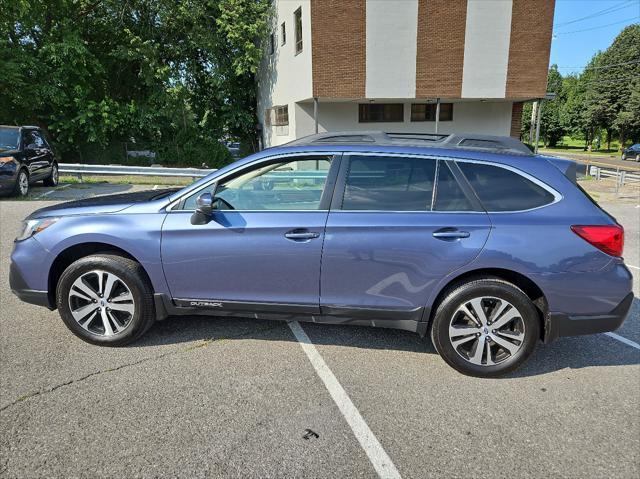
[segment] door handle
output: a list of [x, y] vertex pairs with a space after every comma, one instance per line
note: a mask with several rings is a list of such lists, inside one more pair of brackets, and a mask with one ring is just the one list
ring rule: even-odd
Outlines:
[[298, 229], [294, 230], [285, 233], [285, 238], [290, 239], [296, 241], [306, 241], [320, 237], [320, 233], [308, 231], [304, 230]]
[[456, 229], [450, 228], [445, 228], [436, 231], [432, 234], [434, 238], [444, 240], [452, 240], [466, 238], [470, 237], [470, 233], [466, 231], [461, 231]]

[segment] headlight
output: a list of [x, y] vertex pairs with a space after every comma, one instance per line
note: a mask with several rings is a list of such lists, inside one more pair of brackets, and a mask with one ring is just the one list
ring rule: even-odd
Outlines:
[[22, 233], [16, 239], [16, 241], [21, 241], [27, 239], [36, 234], [42, 231], [50, 226], [56, 222], [60, 218], [46, 218], [27, 220], [23, 222], [23, 226]]

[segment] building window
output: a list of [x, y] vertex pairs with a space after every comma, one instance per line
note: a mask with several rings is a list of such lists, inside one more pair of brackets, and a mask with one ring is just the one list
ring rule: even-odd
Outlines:
[[286, 28], [285, 23], [284, 21], [281, 25], [280, 29], [281, 37], [281, 44], [282, 46], [286, 44]]
[[[433, 103], [427, 104], [411, 104], [411, 121], [435, 121], [436, 117], [437, 105]], [[440, 116], [439, 121], [453, 121], [453, 103], [440, 103]]]
[[274, 115], [274, 120], [272, 124], [275, 126], [286, 126], [289, 124], [288, 109], [288, 104], [283, 106], [277, 106], [273, 107]]
[[303, 47], [302, 30], [302, 12], [300, 6], [294, 13], [294, 22], [295, 44], [295, 53], [296, 55], [302, 52]]
[[271, 33], [269, 37], [269, 53], [270, 55], [274, 54], [275, 50], [275, 37], [274, 33]]
[[404, 106], [402, 103], [392, 104], [376, 104], [371, 103], [367, 104], [359, 104], [359, 122], [363, 123], [370, 122], [404, 122]]

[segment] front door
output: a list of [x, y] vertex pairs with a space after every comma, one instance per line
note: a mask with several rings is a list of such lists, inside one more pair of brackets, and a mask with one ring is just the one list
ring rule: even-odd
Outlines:
[[50, 158], [50, 152], [44, 140], [36, 130], [26, 130], [23, 134], [23, 140], [25, 159], [28, 168], [31, 181], [35, 181], [44, 177], [48, 176], [49, 172]]
[[326, 229], [322, 261], [321, 288], [321, 308], [323, 313], [330, 316], [365, 317], [370, 320], [419, 320], [423, 309], [433, 289], [443, 277], [474, 259], [485, 243], [491, 228], [488, 216], [457, 180], [458, 170], [446, 161], [427, 158], [405, 156], [351, 155], [344, 159]]
[[[319, 313], [319, 282], [321, 251], [332, 186], [327, 179], [334, 160], [331, 156], [315, 157], [291, 157], [265, 161], [227, 176], [219, 181], [214, 193], [209, 187], [194, 194], [185, 200], [180, 209], [169, 212], [163, 226], [162, 239], [162, 262], [172, 296], [179, 304], [196, 305], [214, 305], [221, 311], [225, 309], [266, 311], [270, 310], [315, 313]], [[212, 192], [220, 209], [215, 210], [210, 221], [203, 225], [192, 225], [190, 221], [197, 196], [206, 191]]]

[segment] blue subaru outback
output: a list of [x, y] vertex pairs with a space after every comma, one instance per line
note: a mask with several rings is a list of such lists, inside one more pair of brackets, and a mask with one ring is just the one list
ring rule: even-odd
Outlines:
[[200, 314], [362, 325], [409, 330], [430, 338], [444, 360], [461, 373], [483, 377], [497, 376], [516, 369], [532, 352], [539, 339], [547, 343], [561, 336], [606, 332], [620, 327], [633, 303], [632, 277], [622, 260], [624, 229], [578, 187], [574, 162], [532, 155], [523, 144], [511, 138], [470, 135], [417, 135], [359, 132], [318, 134], [244, 158], [180, 190], [154, 191], [92, 198], [39, 209], [25, 220], [23, 233], [16, 239], [10, 273], [11, 289], [24, 301], [58, 310], [66, 326], [81, 339], [97, 345], [120, 346], [140, 338], [156, 321], [171, 316]]

